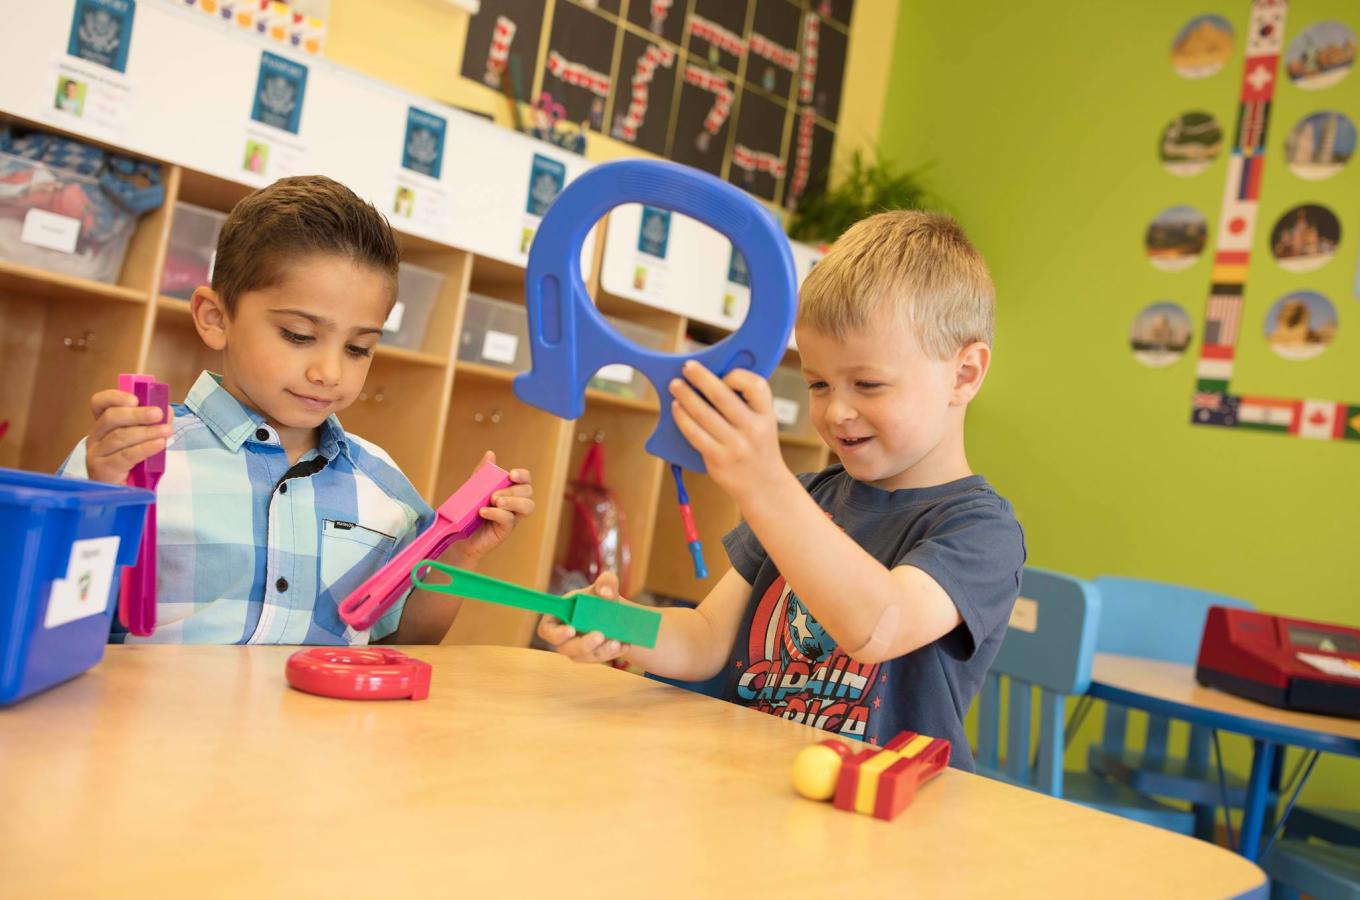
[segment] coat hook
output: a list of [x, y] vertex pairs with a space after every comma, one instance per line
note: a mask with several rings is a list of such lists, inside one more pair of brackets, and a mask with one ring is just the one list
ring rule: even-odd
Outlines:
[[577, 435], [578, 442], [583, 443], [590, 441], [597, 443], [602, 443], [605, 438], [605, 432], [601, 429], [596, 429], [592, 435], [585, 432], [579, 432]]
[[475, 422], [480, 424], [484, 423], [499, 424], [502, 418], [502, 414], [501, 409], [497, 408], [492, 410], [489, 414], [479, 411], [473, 414], [473, 418]]
[[385, 399], [385, 388], [379, 387], [374, 394], [370, 396], [366, 391], [360, 392], [359, 399], [362, 403], [371, 400], [376, 403], [382, 403]]

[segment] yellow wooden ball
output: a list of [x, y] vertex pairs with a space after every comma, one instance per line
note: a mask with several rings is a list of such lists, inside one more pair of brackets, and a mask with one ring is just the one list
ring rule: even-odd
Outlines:
[[793, 774], [794, 787], [800, 795], [813, 800], [828, 800], [833, 797], [842, 763], [842, 755], [824, 742], [807, 746], [799, 752], [794, 761]]

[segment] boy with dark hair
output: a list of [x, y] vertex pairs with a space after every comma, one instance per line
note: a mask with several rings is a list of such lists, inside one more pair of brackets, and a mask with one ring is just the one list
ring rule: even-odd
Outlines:
[[[63, 465], [62, 474], [115, 484], [125, 483], [132, 466], [165, 449], [167, 466], [158, 488], [158, 629], [149, 638], [135, 638], [116, 625], [113, 640], [200, 643], [438, 643], [457, 614], [459, 602], [417, 592], [396, 605], [368, 631], [356, 632], [339, 619], [337, 604], [432, 522], [434, 513], [382, 448], [345, 431], [337, 418], [360, 394], [387, 316], [396, 300], [399, 245], [385, 218], [347, 188], [326, 177], [284, 178], [237, 203], [220, 232], [211, 287], [198, 287], [190, 301], [194, 325], [207, 347], [222, 353], [222, 374], [203, 372], [167, 423], [156, 409], [138, 407], [134, 396], [114, 389], [96, 393], [90, 403], [96, 423]], [[467, 568], [508, 536], [518, 518], [534, 510], [529, 472], [517, 468], [509, 473], [514, 485], [494, 495], [479, 531], [450, 548], [445, 561]]]

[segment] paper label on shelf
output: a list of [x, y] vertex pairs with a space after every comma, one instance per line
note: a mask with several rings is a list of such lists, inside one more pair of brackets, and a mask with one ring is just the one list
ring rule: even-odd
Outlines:
[[56, 55], [51, 62], [52, 78], [49, 91], [37, 98], [40, 116], [66, 130], [117, 141], [123, 139], [126, 123], [132, 120], [133, 104], [135, 93], [132, 80], [122, 73], [73, 56]]
[[515, 360], [519, 341], [518, 336], [492, 330], [488, 330], [485, 335], [481, 355], [483, 359], [504, 364], [513, 364]]
[[1033, 633], [1037, 631], [1038, 625], [1038, 602], [1032, 599], [1019, 597], [1015, 602], [1009, 621], [1009, 627], [1027, 633]]
[[394, 177], [390, 194], [382, 200], [390, 205], [385, 211], [392, 223], [405, 231], [440, 240], [449, 226], [449, 213], [451, 209], [445, 189], [437, 179], [404, 170]]
[[610, 364], [602, 367], [595, 373], [595, 377], [608, 381], [623, 384], [631, 384], [635, 372], [633, 368], [624, 364]]
[[383, 326], [383, 331], [395, 333], [400, 331], [404, 316], [405, 306], [403, 302], [397, 301]]
[[34, 208], [29, 210], [25, 216], [20, 238], [22, 242], [69, 254], [75, 251], [80, 232], [81, 220]]
[[773, 412], [778, 424], [788, 426], [796, 424], [799, 415], [800, 407], [797, 401], [781, 397], [773, 397]]
[[1325, 673], [1332, 675], [1355, 679], [1360, 679], [1360, 662], [1337, 657], [1302, 652], [1298, 652], [1297, 656], [1300, 660]]
[[87, 617], [102, 614], [110, 600], [120, 538], [116, 535], [73, 542], [65, 578], [53, 580], [49, 596], [44, 625], [50, 629]]

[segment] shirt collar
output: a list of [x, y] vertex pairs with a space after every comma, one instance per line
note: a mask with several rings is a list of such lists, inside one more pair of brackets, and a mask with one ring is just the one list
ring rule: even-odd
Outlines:
[[[188, 393], [185, 404], [190, 411], [197, 415], [231, 452], [238, 452], [247, 441], [255, 440], [255, 433], [266, 424], [263, 416], [245, 406], [221, 386], [221, 376], [205, 370], [200, 375]], [[317, 452], [329, 462], [342, 452], [349, 458], [350, 445], [346, 434], [336, 415], [330, 415], [319, 427]]]

